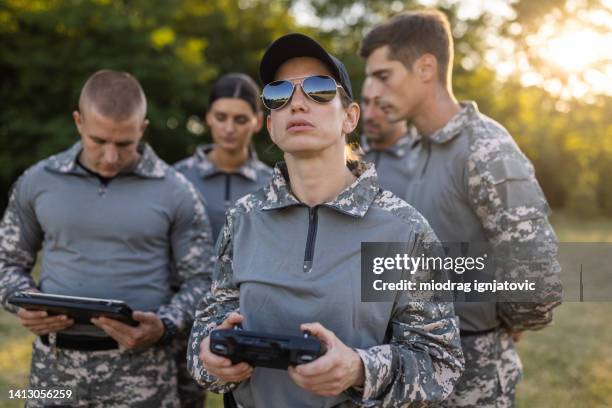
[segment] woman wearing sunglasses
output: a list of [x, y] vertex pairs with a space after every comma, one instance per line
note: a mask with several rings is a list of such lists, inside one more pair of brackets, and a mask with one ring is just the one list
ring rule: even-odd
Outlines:
[[[379, 187], [373, 166], [361, 163], [346, 163], [345, 137], [356, 128], [359, 117], [359, 106], [353, 102], [350, 81], [343, 64], [310, 38], [300, 34], [290, 34], [275, 41], [267, 50], [260, 65], [260, 75], [265, 87], [262, 94], [264, 105], [271, 111], [266, 125], [273, 141], [284, 153], [285, 162], [276, 166], [271, 184], [241, 199], [229, 211], [217, 247], [219, 257], [213, 277], [212, 291], [200, 305], [190, 339], [189, 366], [193, 377], [209, 390], [226, 393], [241, 407], [325, 407], [398, 406], [413, 402], [418, 405], [443, 399], [451, 390], [463, 367], [459, 335], [452, 304], [410, 301], [407, 295], [398, 295], [395, 302], [361, 303], [360, 242], [422, 241], [435, 242], [436, 238], [426, 221], [409, 205]], [[243, 329], [273, 334], [296, 334], [307, 331], [326, 345], [326, 353], [314, 361], [284, 370], [251, 367], [245, 361], [233, 365], [230, 360], [210, 352], [210, 332], [215, 329], [232, 327], [239, 324]]]
[[198, 146], [194, 155], [176, 164], [175, 167], [190, 180], [206, 200], [206, 208], [212, 227], [214, 240], [216, 239], [225, 219], [225, 212], [235, 200], [268, 184], [272, 174], [271, 169], [258, 159], [251, 142], [253, 134], [261, 130], [263, 117], [259, 95], [259, 88], [249, 76], [238, 72], [221, 76], [215, 83], [208, 99], [208, 108], [205, 119], [211, 133], [213, 144]]

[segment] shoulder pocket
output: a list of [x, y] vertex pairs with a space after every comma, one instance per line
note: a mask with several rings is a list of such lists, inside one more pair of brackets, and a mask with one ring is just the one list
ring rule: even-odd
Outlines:
[[497, 161], [491, 162], [487, 167], [493, 183], [501, 201], [501, 206], [506, 209], [510, 209], [518, 207], [542, 208], [546, 212], [547, 204], [540, 187], [532, 174], [532, 171], [528, 162], [515, 159], [504, 159]]
[[510, 159], [497, 160], [492, 162], [487, 165], [487, 169], [490, 173], [494, 184], [498, 184], [510, 180], [530, 179], [530, 170], [526, 162], [515, 159]]

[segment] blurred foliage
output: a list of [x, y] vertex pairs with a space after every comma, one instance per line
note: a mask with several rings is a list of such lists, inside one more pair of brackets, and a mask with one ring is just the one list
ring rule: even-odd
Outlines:
[[[460, 19], [460, 1], [439, 0], [436, 6], [448, 16], [453, 33], [455, 48], [453, 75], [453, 87], [458, 100], [476, 100], [481, 111], [498, 121], [508, 129], [522, 149], [534, 164], [538, 178], [552, 207], [566, 207], [572, 212], [579, 215], [612, 214], [612, 184], [606, 180], [612, 169], [612, 96], [596, 95], [591, 104], [579, 100], [563, 101], [537, 87], [523, 87], [517, 74], [500, 82], [493, 68], [483, 63], [485, 54], [491, 47], [489, 40], [497, 35], [512, 39], [520, 50], [525, 49], [525, 38], [538, 30], [543, 21], [551, 15], [561, 20], [578, 15], [577, 10], [593, 10], [604, 6], [600, 0], [569, 0], [515, 1], [510, 4], [515, 16], [504, 20], [498, 16], [484, 11], [476, 17]], [[310, 4], [319, 18], [322, 31], [319, 36], [326, 39], [351, 72], [356, 96], [364, 77], [363, 62], [355, 59], [355, 52], [364, 33], [374, 24], [401, 11], [423, 7], [416, 1], [358, 0], [311, 0]], [[528, 56], [537, 64], [537, 50], [529, 50]], [[511, 35], [510, 27], [518, 24], [522, 28]]]
[[34, 163], [71, 145], [78, 137], [70, 113], [77, 108], [79, 92], [86, 79], [95, 71], [104, 68], [125, 70], [136, 76], [142, 84], [148, 99], [150, 124], [145, 137], [165, 160], [174, 162], [192, 152], [195, 145], [204, 138], [188, 131], [187, 123], [202, 117], [211, 83], [219, 74], [232, 71], [243, 71], [257, 78], [258, 61], [266, 46], [276, 37], [294, 28], [294, 20], [287, 12], [288, 1], [228, 0], [60, 0], [50, 1], [0, 0], [0, 175], [0, 210], [6, 204], [8, 188], [21, 172]]
[[[101, 68], [121, 69], [133, 73], [142, 83], [148, 98], [150, 126], [145, 137], [163, 158], [171, 163], [191, 153], [194, 147], [208, 138], [199, 131], [210, 85], [219, 74], [238, 71], [246, 72], [256, 78], [258, 61], [266, 47], [273, 39], [286, 32], [299, 31], [312, 34], [344, 61], [351, 74], [355, 96], [359, 94], [364, 75], [364, 63], [356, 54], [361, 37], [374, 24], [395, 13], [419, 6], [417, 1], [351, 0], [130, 0], [0, 0], [0, 210], [5, 205], [8, 187], [26, 167], [69, 146], [77, 137], [70, 114], [76, 107], [80, 88], [90, 74]], [[458, 98], [476, 100], [481, 111], [503, 124], [534, 163], [541, 184], [552, 206], [565, 207], [578, 214], [612, 213], [612, 184], [606, 181], [612, 171], [612, 96], [598, 95], [591, 104], [578, 100], [560, 101], [539, 87], [522, 87], [517, 76], [500, 81], [494, 70], [483, 63], [492, 35], [502, 35], [524, 49], [524, 37], [536, 31], [545, 17], [555, 12], [562, 18], [568, 15], [567, 0], [523, 1], [511, 2], [515, 17], [507, 20], [486, 12], [468, 19], [459, 19], [458, 1], [439, 0], [437, 5], [449, 16], [455, 41], [454, 90]], [[297, 3], [307, 4], [314, 12], [317, 21], [307, 27], [300, 27], [288, 10]], [[254, 139], [261, 157], [270, 163], [281, 157], [264, 131]], [[582, 0], [581, 7], [598, 7], [599, 0]], [[521, 30], [508, 30], [512, 24], [520, 24]]]

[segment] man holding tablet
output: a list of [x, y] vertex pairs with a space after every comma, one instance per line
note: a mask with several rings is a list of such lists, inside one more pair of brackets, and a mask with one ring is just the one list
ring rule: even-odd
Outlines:
[[[30, 380], [30, 389], [70, 388], [78, 405], [178, 406], [175, 365], [168, 343], [177, 331], [190, 328], [196, 303], [210, 287], [209, 273], [213, 256], [210, 226], [200, 196], [183, 176], [158, 158], [150, 146], [141, 140], [147, 125], [145, 95], [138, 81], [128, 73], [104, 70], [89, 77], [81, 92], [78, 111], [72, 113], [81, 140], [69, 149], [38, 163], [26, 171], [13, 186], [8, 207], [0, 224], [0, 302], [9, 311], [15, 313], [25, 327], [40, 337], [34, 342]], [[58, 295], [122, 300], [134, 310], [132, 317], [139, 325], [133, 326], [108, 317], [94, 318], [84, 325], [65, 315], [52, 316], [43, 311], [27, 310], [9, 304], [8, 299], [19, 292], [29, 290]], [[41, 277], [38, 287], [30, 275], [39, 249], [41, 253]], [[180, 290], [175, 294], [170, 287], [170, 272], [175, 270], [181, 281]], [[42, 400], [28, 400], [29, 406], [40, 406]]]

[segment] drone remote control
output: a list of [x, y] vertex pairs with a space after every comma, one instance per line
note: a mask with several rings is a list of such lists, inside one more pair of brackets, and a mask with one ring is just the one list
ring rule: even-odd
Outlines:
[[326, 349], [323, 343], [306, 333], [303, 337], [291, 335], [280, 335], [241, 330], [236, 328], [215, 330], [211, 333], [210, 350], [214, 354], [229, 358], [234, 364], [244, 361], [253, 366], [280, 369], [286, 369], [291, 365], [305, 364], [313, 361], [325, 353]]

